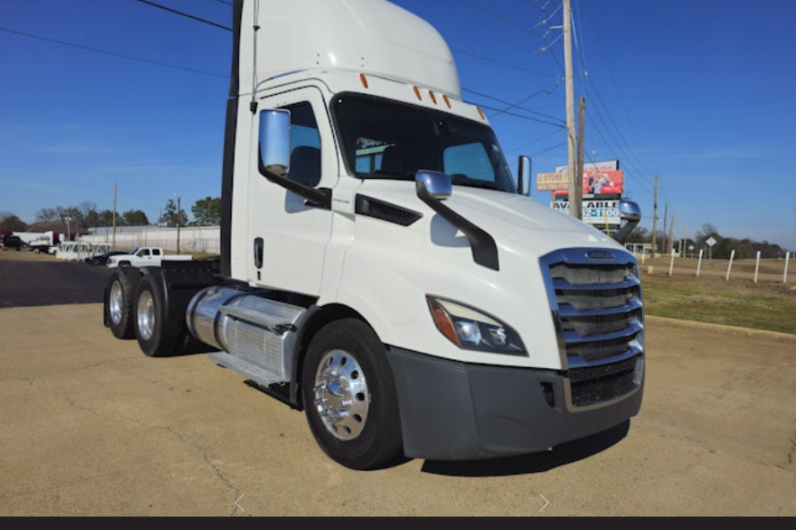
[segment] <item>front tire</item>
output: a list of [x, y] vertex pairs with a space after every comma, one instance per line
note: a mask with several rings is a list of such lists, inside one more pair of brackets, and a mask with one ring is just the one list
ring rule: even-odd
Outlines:
[[117, 269], [110, 277], [106, 293], [104, 307], [105, 314], [104, 319], [105, 325], [109, 327], [116, 338], [121, 339], [131, 339], [135, 337], [133, 317], [133, 303], [137, 285], [140, 279], [140, 273], [134, 269]]
[[379, 469], [393, 465], [403, 456], [403, 451], [398, 404], [393, 377], [386, 354], [386, 349], [368, 324], [356, 319], [346, 319], [328, 324], [320, 330], [310, 344], [302, 371], [302, 397], [309, 426], [317, 442], [328, 456], [343, 466], [357, 470]]
[[149, 273], [144, 276], [139, 283], [135, 300], [135, 317], [134, 321], [135, 333], [141, 350], [149, 357], [164, 357], [178, 354], [179, 327], [176, 323], [168, 321], [169, 313], [166, 294], [159, 274]]

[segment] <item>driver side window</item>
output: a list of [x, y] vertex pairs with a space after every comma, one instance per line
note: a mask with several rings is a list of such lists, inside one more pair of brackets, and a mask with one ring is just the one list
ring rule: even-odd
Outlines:
[[287, 108], [291, 111], [291, 150], [289, 171], [287, 177], [292, 180], [313, 187], [317, 186], [321, 179], [321, 161], [320, 136], [316, 120], [310, 103], [301, 103]]

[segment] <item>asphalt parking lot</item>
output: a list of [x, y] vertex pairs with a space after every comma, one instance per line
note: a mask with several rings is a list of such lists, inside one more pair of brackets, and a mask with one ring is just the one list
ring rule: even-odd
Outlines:
[[117, 341], [102, 323], [102, 291], [110, 271], [81, 263], [64, 263], [51, 256], [22, 252], [0, 252], [0, 401], [0, 471], [0, 516], [738, 516], [793, 517], [796, 509], [796, 337], [656, 318], [647, 319], [647, 382], [641, 412], [627, 426], [544, 453], [489, 461], [463, 462], [410, 461], [386, 470], [356, 473], [333, 463], [317, 446], [301, 413], [247, 385], [241, 376], [215, 365], [205, 354], [159, 359], [144, 357], [135, 341]]

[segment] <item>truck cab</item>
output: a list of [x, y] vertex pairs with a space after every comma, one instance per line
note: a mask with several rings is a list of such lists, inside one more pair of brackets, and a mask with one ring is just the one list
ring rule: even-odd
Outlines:
[[117, 267], [127, 267], [134, 266], [138, 267], [160, 265], [163, 254], [162, 248], [158, 247], [140, 247], [134, 249], [128, 253], [119, 254], [109, 257], [105, 265], [110, 268]]
[[[221, 258], [217, 266], [144, 268], [140, 275], [120, 274], [111, 279], [105, 320], [119, 337], [136, 337], [147, 356], [173, 355], [192, 337], [212, 349], [211, 360], [243, 375], [267, 392], [304, 411], [317, 444], [335, 461], [353, 469], [378, 469], [402, 457], [447, 460], [479, 459], [535, 452], [627, 422], [640, 409], [644, 379], [644, 322], [639, 270], [635, 258], [619, 242], [580, 221], [541, 205], [522, 192], [528, 183], [515, 178], [484, 112], [463, 100], [456, 67], [447, 44], [432, 25], [386, 0], [235, 0], [232, 84], [228, 101], [222, 192]], [[627, 223], [638, 222], [638, 211], [629, 204]]]

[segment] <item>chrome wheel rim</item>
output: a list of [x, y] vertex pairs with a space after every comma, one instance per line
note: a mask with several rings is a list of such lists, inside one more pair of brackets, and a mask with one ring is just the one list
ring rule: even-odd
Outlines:
[[153, 335], [155, 323], [155, 310], [153, 297], [149, 291], [145, 291], [141, 293], [138, 301], [137, 318], [139, 336], [144, 340], [149, 340]]
[[118, 325], [121, 321], [123, 312], [123, 291], [119, 281], [114, 281], [111, 287], [109, 297], [109, 309], [110, 317], [114, 325]]
[[339, 350], [333, 350], [324, 355], [316, 373], [314, 392], [316, 409], [325, 427], [332, 435], [341, 440], [351, 440], [360, 435], [367, 421], [369, 406], [369, 395], [365, 375], [355, 358], [346, 352]]

